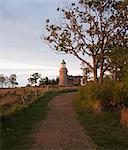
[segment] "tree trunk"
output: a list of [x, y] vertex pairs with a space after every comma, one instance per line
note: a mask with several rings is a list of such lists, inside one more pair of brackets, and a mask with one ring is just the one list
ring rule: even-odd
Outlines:
[[101, 52], [100, 65], [100, 82], [103, 82], [103, 73], [104, 75], [103, 70], [104, 59], [104, 55], [103, 52]]
[[94, 83], [97, 83], [98, 79], [97, 78], [97, 67], [95, 65], [93, 71], [94, 79]]
[[100, 82], [103, 82], [103, 59], [101, 59], [100, 68]]
[[114, 77], [117, 82], [118, 78], [117, 75], [118, 77], [117, 72], [117, 67], [115, 67], [115, 70]]
[[97, 70], [96, 59], [93, 55], [93, 74], [94, 82], [96, 83], [98, 81], [97, 78]]

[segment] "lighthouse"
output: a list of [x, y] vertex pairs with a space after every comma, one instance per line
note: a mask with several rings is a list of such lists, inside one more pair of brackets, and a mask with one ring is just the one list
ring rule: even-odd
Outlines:
[[68, 84], [68, 77], [67, 73], [68, 71], [66, 67], [66, 64], [64, 60], [62, 60], [59, 72], [60, 73], [59, 76], [59, 86], [67, 86]]

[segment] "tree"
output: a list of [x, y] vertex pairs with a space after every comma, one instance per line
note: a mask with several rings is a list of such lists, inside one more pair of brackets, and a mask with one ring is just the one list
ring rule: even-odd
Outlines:
[[33, 77], [31, 77], [28, 79], [28, 81], [32, 87], [33, 83], [34, 85], [34, 81]]
[[86, 83], [87, 81], [90, 77], [89, 78], [91, 71], [87, 66], [87, 68], [83, 68], [83, 75], [85, 79]]
[[44, 77], [46, 78], [41, 78], [39, 82], [39, 85], [49, 85], [50, 81], [48, 78], [49, 77]]
[[44, 85], [44, 79], [42, 78], [40, 78], [39, 82], [39, 86], [42, 85]]
[[42, 77], [41, 76], [39, 73], [35, 73], [33, 74], [32, 74], [30, 78], [28, 80], [31, 85], [35, 84], [36, 87], [37, 85], [38, 80]]
[[124, 0], [126, 6], [127, 4], [128, 6], [128, 0]]
[[109, 70], [113, 76], [115, 80], [122, 80], [125, 76], [127, 74], [128, 66], [128, 49], [125, 47], [117, 47], [113, 48], [109, 54], [109, 57], [111, 61], [111, 66], [110, 64]]
[[[62, 15], [62, 24], [51, 24], [49, 20], [46, 20], [46, 26], [47, 34], [43, 35], [43, 40], [53, 49], [58, 52], [64, 53], [68, 53], [72, 54], [87, 65], [91, 69], [93, 73], [93, 77], [95, 82], [97, 82], [97, 73], [99, 68], [100, 74], [100, 81], [103, 81], [103, 76], [110, 66], [111, 62], [108, 54], [115, 45], [122, 45], [120, 46], [126, 45], [127, 41], [126, 34], [127, 36], [127, 12], [126, 14], [127, 7], [125, 2], [110, 0], [102, 0], [98, 1], [90, 0], [79, 0], [79, 4], [72, 3], [71, 7], [69, 7], [62, 9], [58, 8], [57, 11], [61, 11]], [[88, 61], [88, 58], [90, 58], [92, 62]]]
[[87, 67], [87, 64], [86, 66], [84, 62], [81, 63], [81, 67], [83, 74], [83, 76], [86, 83], [89, 78], [90, 80], [90, 75], [91, 71], [89, 67]]
[[47, 77], [43, 78], [42, 77], [39, 81], [39, 85], [57, 85], [59, 82], [59, 78], [58, 77], [55, 79], [50, 79]]
[[44, 80], [44, 84], [47, 85], [49, 84], [49, 78], [47, 76]]
[[10, 88], [10, 84], [9, 77], [7, 76], [5, 76], [5, 82], [4, 80], [5, 87], [6, 85], [9, 89]]
[[3, 74], [0, 74], [0, 84], [3, 89], [3, 85], [5, 81], [5, 78]]
[[11, 74], [9, 78], [9, 81], [12, 86], [12, 88], [13, 88], [18, 85], [18, 82], [16, 80], [17, 77], [16, 74]]
[[56, 85], [60, 84], [59, 83], [59, 77], [56, 77], [55, 82]]

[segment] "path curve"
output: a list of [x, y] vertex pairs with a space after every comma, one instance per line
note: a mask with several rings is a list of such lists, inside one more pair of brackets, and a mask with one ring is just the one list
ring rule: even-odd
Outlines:
[[76, 114], [72, 106], [73, 96], [74, 98], [74, 93], [66, 93], [55, 97], [49, 104], [49, 111], [48, 116], [46, 121], [42, 121], [41, 123], [36, 126], [36, 130], [35, 128], [31, 138], [33, 139], [33, 144], [31, 150], [93, 150], [96, 148], [95, 147], [88, 137], [86, 136], [82, 126], [81, 126], [79, 122], [76, 118]]

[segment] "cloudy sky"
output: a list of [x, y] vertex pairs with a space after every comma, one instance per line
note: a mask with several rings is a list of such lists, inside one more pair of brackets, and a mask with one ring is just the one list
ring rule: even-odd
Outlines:
[[80, 63], [74, 56], [68, 55], [57, 54], [52, 51], [46, 44], [41, 41], [40, 36], [45, 30], [44, 29], [45, 20], [50, 19], [56, 22], [60, 17], [56, 9], [63, 6], [68, 5], [72, 0], [0, 0], [0, 73], [7, 75], [12, 73], [16, 73], [18, 77], [18, 81], [20, 85], [24, 85], [27, 83], [27, 79], [32, 73], [37, 72], [41, 73], [43, 77], [47, 76], [51, 78], [55, 77], [59, 75], [59, 64], [63, 58], [67, 63], [67, 67], [69, 71], [69, 74], [77, 75], [81, 74]]

